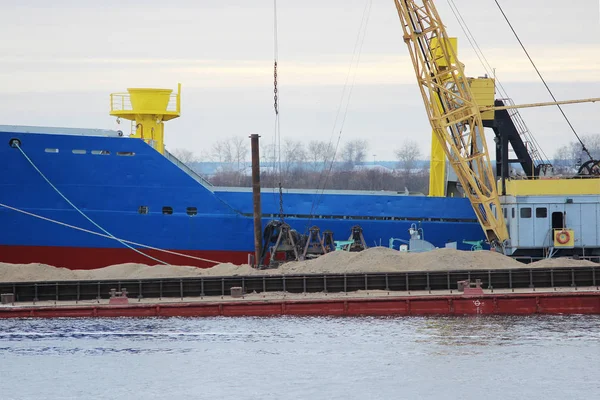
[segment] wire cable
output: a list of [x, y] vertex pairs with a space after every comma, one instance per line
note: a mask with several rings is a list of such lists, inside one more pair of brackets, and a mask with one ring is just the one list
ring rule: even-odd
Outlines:
[[[552, 98], [556, 103], [557, 100], [549, 87], [532, 59], [526, 49], [513, 27], [498, 1], [499, 0], [494, 0], [499, 9], [510, 28], [530, 62]], [[557, 106], [563, 116], [582, 147], [582, 151], [586, 153], [591, 160], [593, 160], [592, 156], [579, 136], [568, 118], [559, 103]]]
[[33, 213], [14, 207], [1, 203], [0, 206], [13, 211], [49, 222], [66, 227], [83, 232], [105, 238], [114, 240], [136, 246], [165, 253], [187, 258], [216, 264], [220, 264], [222, 262], [194, 256], [186, 254], [159, 248], [135, 242], [96, 232], [59, 221]]
[[[283, 184], [283, 175], [281, 163], [281, 127], [280, 120], [279, 99], [278, 76], [278, 28], [277, 5], [277, 0], [274, 0], [273, 4], [274, 14], [274, 91], [275, 130], [275, 140], [277, 147], [278, 157], [278, 172], [279, 204], [279, 216], [281, 221], [283, 222], [283, 194], [282, 190]], [[273, 182], [273, 192], [275, 192], [275, 182]]]
[[[503, 98], [510, 98], [510, 97], [499, 79], [496, 75], [495, 71], [487, 59], [483, 51], [478, 44], [468, 25], [464, 19], [460, 11], [453, 0], [447, 0], [451, 10], [475, 53], [488, 76], [493, 76], [496, 87]], [[544, 159], [540, 160], [544, 163], [549, 164], [549, 159], [533, 135], [527, 135], [527, 140], [531, 141]], [[518, 109], [514, 109], [513, 112], [518, 115], [518, 119], [522, 120]], [[525, 125], [525, 128], [528, 132], [528, 129]]]
[[[327, 147], [326, 154], [329, 154], [332, 147], [334, 135], [343, 109], [338, 136], [328, 168], [326, 167], [321, 171], [317, 186], [316, 196], [312, 202], [309, 214], [309, 219], [306, 226], [306, 231], [308, 229], [316, 207], [318, 207], [325, 190], [325, 188], [330, 177], [340, 144], [343, 130], [354, 86], [356, 81], [357, 71], [367, 30], [368, 23], [370, 16], [372, 4], [372, 0], [367, 0], [364, 7], [360, 25], [355, 42], [351, 62], [345, 80], [339, 105], [338, 106], [329, 142]], [[352, 75], [352, 83], [348, 89], [351, 75]]]
[[22, 149], [19, 143], [14, 143], [14, 145], [31, 165], [48, 184], [75, 210], [91, 223], [107, 235], [114, 239], [118, 241], [124, 246], [152, 260], [160, 263], [168, 266], [168, 263], [146, 254], [124, 242], [117, 238], [90, 218], [66, 197], [42, 172], [35, 164], [27, 155]]

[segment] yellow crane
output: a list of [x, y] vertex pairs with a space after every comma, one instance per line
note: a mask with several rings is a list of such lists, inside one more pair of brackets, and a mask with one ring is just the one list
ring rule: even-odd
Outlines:
[[479, 107], [474, 101], [468, 81], [464, 73], [463, 66], [456, 58], [448, 36], [432, 0], [394, 0], [404, 33], [404, 40], [407, 44], [430, 123], [472, 205], [489, 243], [494, 247], [502, 249], [508, 238], [508, 233], [502, 213], [494, 175], [485, 139], [484, 128]]
[[464, 66], [456, 57], [456, 41], [448, 36], [432, 0], [394, 0], [404, 33], [403, 38], [408, 47], [415, 71], [419, 87], [433, 131], [472, 205], [489, 243], [493, 248], [503, 252], [509, 237], [501, 206], [494, 174], [485, 138], [482, 117], [495, 110], [600, 101], [600, 98], [506, 106], [480, 105], [475, 101], [471, 86], [475, 80], [465, 77]]

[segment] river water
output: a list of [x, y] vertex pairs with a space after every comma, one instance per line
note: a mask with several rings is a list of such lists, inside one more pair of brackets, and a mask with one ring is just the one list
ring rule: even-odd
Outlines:
[[600, 316], [536, 316], [532, 317], [416, 317], [390, 318], [243, 318], [53, 319], [0, 320], [0, 399], [278, 399], [587, 399], [600, 398]]

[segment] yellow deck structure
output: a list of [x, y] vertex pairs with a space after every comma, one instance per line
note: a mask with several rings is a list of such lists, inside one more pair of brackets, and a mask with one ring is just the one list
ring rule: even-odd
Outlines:
[[115, 116], [121, 119], [132, 121], [131, 138], [140, 138], [150, 145], [162, 154], [164, 154], [164, 122], [176, 118], [180, 116], [180, 104], [181, 84], [178, 84], [178, 92], [174, 94], [172, 89], [140, 88], [128, 88], [126, 93], [114, 93], [110, 95], [110, 115]]
[[[446, 196], [446, 156], [443, 147], [445, 145], [440, 142], [434, 130], [432, 130], [431, 139], [430, 162], [429, 196], [436, 197], [442, 197]], [[439, 59], [440, 67], [447, 68], [448, 66], [443, 56], [443, 51], [436, 37], [431, 44], [435, 59]], [[446, 46], [451, 46], [454, 51], [450, 54], [457, 54], [457, 38], [450, 38]], [[436, 104], [439, 109], [442, 107], [437, 97]], [[455, 57], [451, 57], [451, 62], [456, 62]]]
[[506, 194], [514, 196], [531, 196], [554, 195], [558, 196], [571, 195], [600, 195], [600, 178], [584, 178], [562, 179], [537, 179], [533, 180], [529, 179], [518, 180], [510, 179], [506, 181]]

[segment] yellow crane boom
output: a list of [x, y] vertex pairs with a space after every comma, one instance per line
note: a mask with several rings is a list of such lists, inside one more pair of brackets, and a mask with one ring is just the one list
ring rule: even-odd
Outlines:
[[464, 74], [463, 66], [457, 59], [441, 20], [432, 0], [394, 0], [404, 33], [404, 40], [408, 47], [415, 71], [419, 87], [432, 128], [443, 147], [446, 155], [472, 205], [489, 243], [496, 248], [502, 251], [509, 237], [499, 200], [495, 179], [485, 139], [484, 130], [479, 106], [475, 102], [467, 79]]

